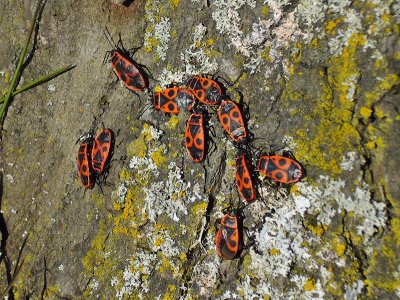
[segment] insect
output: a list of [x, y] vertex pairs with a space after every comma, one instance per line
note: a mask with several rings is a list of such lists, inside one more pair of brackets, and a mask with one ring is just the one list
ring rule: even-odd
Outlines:
[[217, 105], [219, 104], [222, 93], [221, 89], [219, 85], [216, 81], [203, 77], [195, 75], [189, 81], [188, 86], [193, 92], [193, 93], [199, 101], [207, 105]]
[[[121, 40], [121, 35], [117, 45], [113, 40], [107, 28], [105, 34], [107, 39], [114, 48], [113, 50], [107, 52], [104, 61], [109, 57], [109, 61], [111, 64], [116, 75], [124, 84], [128, 89], [134, 92], [138, 93], [148, 88], [148, 83], [147, 76], [141, 66], [130, 58], [128, 52], [123, 48]], [[117, 46], [121, 43], [121, 47]]]
[[111, 129], [105, 128], [97, 134], [96, 138], [94, 139], [92, 151], [92, 167], [96, 173], [102, 173], [107, 170], [108, 164], [112, 156], [113, 152], [114, 137]]
[[167, 113], [174, 114], [179, 114], [180, 110], [177, 103], [175, 99], [177, 96], [179, 91], [179, 87], [171, 87], [163, 90], [159, 92], [155, 92], [153, 95], [153, 102], [155, 109], [163, 111]]
[[180, 109], [184, 109], [189, 112], [190, 112], [196, 103], [196, 101], [195, 97], [191, 91], [189, 89], [180, 87], [182, 88], [180, 88], [175, 100], [177, 104]]
[[199, 113], [192, 113], [187, 122], [185, 134], [185, 145], [188, 153], [192, 160], [196, 163], [202, 162], [204, 160], [205, 148], [205, 136], [203, 120], [204, 120], [203, 114]]
[[274, 155], [272, 156], [264, 155], [259, 158], [258, 168], [259, 172], [276, 181], [281, 183], [288, 184], [298, 182], [303, 176], [303, 169], [300, 164], [293, 159], [285, 156]]
[[247, 139], [247, 134], [243, 119], [242, 114], [237, 104], [229, 99], [225, 99], [221, 104], [218, 109], [217, 113], [220, 121], [223, 127], [230, 137], [234, 141], [238, 143]]
[[239, 248], [240, 236], [239, 231], [238, 218], [236, 214], [231, 211], [224, 216], [221, 221], [221, 225], [217, 232], [216, 239], [215, 244], [216, 242], [216, 249], [220, 257], [225, 260], [231, 260], [235, 258], [238, 252]]
[[87, 142], [84, 142], [80, 144], [77, 156], [77, 163], [79, 176], [83, 185], [84, 189], [90, 189], [94, 186], [95, 182], [95, 178], [94, 173], [92, 169], [91, 162], [91, 150], [92, 146], [91, 142], [85, 143]]
[[251, 175], [249, 169], [247, 165], [247, 162], [244, 154], [241, 154], [236, 157], [235, 163], [236, 173], [235, 177], [238, 190], [241, 195], [245, 200], [248, 203], [254, 201], [256, 198], [256, 192], [252, 182]]
[[115, 73], [128, 89], [134, 92], [141, 92], [148, 87], [148, 83], [143, 71], [141, 67], [132, 60], [120, 49], [113, 49], [110, 53], [110, 63], [111, 63]]

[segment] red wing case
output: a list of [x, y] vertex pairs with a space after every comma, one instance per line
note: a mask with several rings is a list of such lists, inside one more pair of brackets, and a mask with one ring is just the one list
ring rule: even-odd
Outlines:
[[95, 179], [93, 171], [91, 167], [90, 157], [91, 145], [90, 143], [84, 143], [80, 144], [77, 156], [77, 164], [79, 176], [81, 180], [84, 189], [90, 189], [94, 186], [95, 182]]
[[302, 168], [299, 163], [292, 159], [287, 157], [275, 155], [276, 156], [261, 156], [259, 160], [258, 168], [259, 172], [276, 181], [281, 183], [288, 184], [298, 182], [303, 175]]
[[219, 255], [222, 259], [227, 260], [231, 260], [235, 258], [238, 252], [239, 248], [239, 235], [238, 220], [236, 215], [228, 213], [223, 217], [221, 221], [221, 225], [217, 233], [216, 238], [216, 248]]
[[202, 162], [204, 160], [205, 146], [205, 137], [203, 121], [203, 115], [194, 113], [189, 117], [186, 127], [185, 136], [185, 146], [190, 157], [196, 163]]
[[173, 87], [171, 88], [167, 88], [163, 90], [160, 92], [155, 92], [153, 96], [153, 102], [155, 109], [163, 111], [167, 113], [174, 114], [179, 114], [180, 112], [179, 108], [175, 99], [176, 99], [177, 96], [179, 91], [179, 87]]
[[238, 142], [242, 140], [246, 139], [247, 135], [243, 119], [242, 114], [239, 108], [236, 103], [230, 100], [224, 100], [221, 104], [218, 109], [218, 116], [221, 123], [225, 131], [226, 131], [233, 141]]
[[236, 172], [235, 178], [239, 192], [243, 198], [244, 198], [247, 203], [254, 201], [256, 198], [256, 194], [251, 177], [248, 166], [247, 165], [246, 159], [244, 153], [236, 158], [235, 164]]
[[110, 59], [113, 69], [117, 76], [124, 84], [128, 89], [134, 92], [140, 92], [147, 88], [148, 86], [147, 82], [140, 70], [132, 60], [128, 58], [118, 50], [113, 50], [111, 53], [111, 59]]

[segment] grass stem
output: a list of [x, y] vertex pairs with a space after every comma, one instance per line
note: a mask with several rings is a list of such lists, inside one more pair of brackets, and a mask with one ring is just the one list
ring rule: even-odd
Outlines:
[[[71, 65], [64, 67], [57, 70], [47, 75], [41, 77], [33, 81], [19, 89], [15, 91], [14, 90], [10, 97], [14, 97], [20, 93], [28, 90], [46, 82], [70, 70], [74, 68], [76, 66], [74, 65]], [[0, 104], [4, 103], [6, 99], [5, 95], [1, 100], [0, 98]]]
[[33, 32], [37, 22], [39, 12], [41, 7], [42, 1], [43, 0], [39, 0], [37, 6], [35, 10], [33, 19], [31, 27], [23, 49], [18, 61], [18, 63], [14, 74], [13, 75], [10, 86], [6, 95], [4, 99], [4, 102], [1, 108], [0, 115], [0, 119], [1, 127], [2, 127], [4, 119], [5, 114], [12, 98], [12, 95], [18, 83], [18, 79], [21, 71], [21, 69], [27, 53], [31, 38]]

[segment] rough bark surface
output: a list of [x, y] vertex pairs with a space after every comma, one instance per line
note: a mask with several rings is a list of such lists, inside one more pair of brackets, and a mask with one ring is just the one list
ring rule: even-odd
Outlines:
[[[12, 284], [5, 299], [77, 299], [329, 299], [334, 298], [357, 299], [377, 298], [394, 299], [400, 297], [400, 212], [399, 155], [400, 117], [399, 80], [400, 58], [399, 26], [400, 4], [397, 0], [341, 0], [323, 1], [301, 0], [212, 0], [56, 1], [48, 0], [42, 13], [33, 54], [22, 75], [20, 86], [59, 67], [75, 63], [75, 69], [41, 86], [16, 96], [7, 114], [1, 143], [0, 248], [0, 295]], [[196, 74], [218, 77], [230, 98], [240, 104], [247, 117], [247, 126], [253, 137], [252, 166], [256, 168], [259, 152], [272, 153], [290, 149], [308, 174], [301, 182], [289, 186], [274, 186], [260, 176], [258, 200], [242, 209], [241, 224], [243, 245], [238, 258], [225, 262], [218, 257], [214, 243], [219, 221], [226, 211], [241, 201], [236, 190], [234, 160], [238, 151], [224, 133], [214, 109], [209, 108], [210, 151], [204, 164], [192, 164], [182, 144], [188, 112], [171, 117], [147, 107], [151, 105], [150, 93], [133, 94], [120, 84], [108, 63], [102, 64], [105, 54], [113, 48], [103, 33], [107, 27], [115, 43], [120, 39], [125, 48], [138, 48], [132, 57], [136, 62], [145, 66], [150, 78], [150, 91], [158, 90], [173, 82], [181, 83]], [[116, 133], [115, 151], [106, 186], [84, 191], [77, 175], [75, 142], [82, 134], [102, 129], [104, 125]], [[30, 24], [35, 1], [0, 1], [0, 90], [5, 93]]]

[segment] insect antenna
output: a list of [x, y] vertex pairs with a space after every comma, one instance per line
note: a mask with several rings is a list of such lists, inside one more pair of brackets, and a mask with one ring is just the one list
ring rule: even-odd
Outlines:
[[137, 118], [139, 120], [145, 112], [151, 108], [152, 106], [152, 104], [149, 104], [145, 105], [143, 109], [138, 113]]
[[114, 49], [119, 49], [118, 45], [119, 43], [119, 42], [116, 44], [111, 35], [107, 27], [105, 27], [105, 30], [103, 32], [107, 40]]

